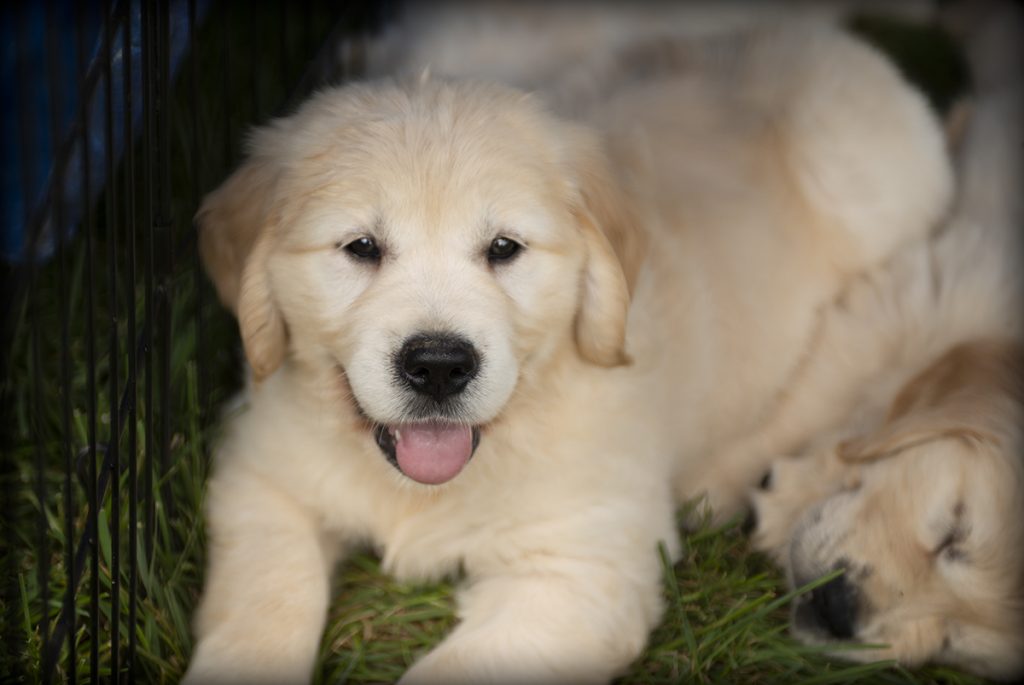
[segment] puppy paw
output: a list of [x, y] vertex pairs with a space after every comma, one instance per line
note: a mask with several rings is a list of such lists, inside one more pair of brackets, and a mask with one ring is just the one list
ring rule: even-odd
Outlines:
[[749, 493], [754, 522], [751, 539], [755, 548], [768, 554], [781, 564], [784, 558], [793, 529], [806, 510], [829, 495], [840, 486], [842, 473], [836, 466], [837, 460], [807, 455], [800, 457], [787, 457], [775, 461], [756, 489]]
[[398, 681], [398, 685], [430, 685], [436, 683], [456, 683], [461, 682], [453, 671], [445, 666], [436, 658], [431, 658], [431, 654], [429, 654], [415, 663]]

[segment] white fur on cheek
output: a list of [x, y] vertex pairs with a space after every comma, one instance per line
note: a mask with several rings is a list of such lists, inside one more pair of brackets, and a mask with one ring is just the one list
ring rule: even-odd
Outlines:
[[275, 257], [269, 266], [274, 293], [288, 326], [292, 351], [300, 359], [321, 363], [326, 355], [336, 345], [353, 305], [370, 283], [373, 273], [339, 251], [325, 249], [312, 252], [283, 253]]

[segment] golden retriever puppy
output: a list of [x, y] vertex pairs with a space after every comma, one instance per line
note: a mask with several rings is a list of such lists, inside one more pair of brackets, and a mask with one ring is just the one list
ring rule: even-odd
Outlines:
[[986, 676], [1009, 679], [1024, 672], [1024, 347], [1007, 340], [976, 340], [956, 346], [907, 383], [894, 400], [884, 421], [872, 430], [775, 465], [768, 488], [754, 498], [759, 519], [754, 543], [771, 554], [785, 567], [792, 584], [799, 587], [837, 568], [845, 572], [797, 600], [793, 616], [794, 632], [807, 642], [854, 642], [885, 647], [842, 651], [842, 657], [863, 660], [893, 658], [913, 667], [929, 660], [955, 665]]
[[705, 465], [719, 517], [735, 510], [735, 488], [748, 485], [768, 456], [796, 455], [774, 460], [766, 487], [752, 494], [756, 524], [753, 541], [784, 567], [794, 588], [838, 567], [848, 572], [799, 601], [794, 612], [794, 632], [805, 641], [886, 644], [887, 648], [836, 652], [840, 657], [862, 659], [892, 658], [911, 666], [934, 660], [1007, 680], [1024, 674], [1024, 472], [1022, 357], [1024, 286], [1019, 266], [1021, 247], [1021, 153], [1004, 143], [1021, 135], [1021, 89], [999, 87], [977, 98], [959, 164], [960, 184], [957, 208], [939, 236], [907, 247], [882, 269], [857, 280], [825, 314], [814, 350], [764, 427], [716, 455], [714, 473]]
[[906, 246], [883, 267], [854, 280], [823, 316], [814, 346], [785, 393], [758, 430], [720, 450], [710, 464], [695, 467], [721, 516], [737, 510], [738, 490], [751, 487], [758, 469], [775, 457], [766, 486], [751, 495], [756, 515], [755, 545], [771, 554], [786, 570], [794, 587], [838, 568], [847, 572], [803, 598], [794, 609], [796, 635], [810, 642], [884, 644], [885, 648], [836, 652], [842, 657], [860, 659], [892, 658], [911, 666], [930, 661], [952, 664], [988, 676], [1009, 679], [1024, 674], [1024, 400], [1021, 342], [1024, 338], [1024, 276], [1020, 268], [1024, 199], [1020, 194], [1024, 154], [1008, 141], [1024, 139], [1024, 86], [1019, 73], [1005, 69], [1008, 55], [1021, 50], [1021, 16], [1006, 7], [974, 17], [966, 36], [977, 89], [967, 130], [957, 152], [957, 202], [938, 235]]
[[945, 210], [953, 184], [940, 129], [921, 97], [874, 50], [832, 29], [800, 25], [693, 44], [687, 68], [636, 81], [622, 79], [574, 121], [556, 115], [537, 97], [497, 84], [435, 80], [371, 83], [324, 90], [290, 116], [255, 132], [244, 165], [205, 201], [199, 213], [203, 259], [224, 303], [237, 314], [253, 380], [218, 449], [208, 497], [209, 569], [196, 624], [197, 642], [187, 682], [305, 682], [309, 680], [329, 600], [329, 573], [348, 549], [367, 544], [380, 552], [384, 568], [404, 580], [431, 579], [463, 572], [457, 628], [407, 672], [402, 682], [605, 682], [637, 657], [661, 612], [658, 542], [677, 553], [674, 486], [683, 464], [756, 421], [787, 383], [813, 336], [819, 310], [855, 275], [880, 263], [902, 244], [929, 231]]

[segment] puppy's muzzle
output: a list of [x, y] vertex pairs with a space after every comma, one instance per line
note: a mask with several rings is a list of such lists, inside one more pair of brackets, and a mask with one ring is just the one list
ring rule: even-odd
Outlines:
[[420, 335], [408, 339], [399, 351], [396, 361], [398, 377], [412, 390], [440, 402], [463, 391], [476, 375], [479, 367], [479, 358], [473, 345], [462, 338], [445, 335]]
[[396, 381], [414, 391], [417, 398], [409, 403], [405, 420], [390, 425], [379, 424], [373, 432], [377, 444], [390, 463], [412, 480], [429, 485], [437, 485], [454, 479], [470, 460], [480, 441], [480, 429], [462, 417], [463, 401], [460, 397], [480, 370], [480, 357], [471, 342], [455, 335], [434, 333], [418, 335], [408, 338], [394, 356], [394, 374]]

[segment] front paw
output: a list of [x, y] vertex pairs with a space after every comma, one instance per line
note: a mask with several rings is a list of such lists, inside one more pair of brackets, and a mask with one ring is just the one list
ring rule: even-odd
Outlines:
[[789, 457], [775, 461], [756, 489], [748, 494], [751, 503], [753, 526], [750, 540], [755, 548], [768, 554], [779, 563], [783, 563], [793, 529], [803, 512], [819, 500], [819, 487], [813, 482], [814, 474], [813, 461], [810, 457], [800, 458]]
[[458, 673], [451, 665], [445, 666], [443, 656], [439, 658], [435, 649], [419, 659], [412, 666], [398, 681], [398, 685], [433, 685], [443, 683], [457, 683], [468, 682], [463, 678], [459, 678]]
[[[519, 670], [512, 672], [515, 680], [510, 680], [511, 666], [499, 667], [502, 660], [500, 654], [490, 659], [486, 658], [486, 651], [500, 649], [498, 644], [476, 649], [474, 654], [466, 654], [461, 647], [446, 641], [418, 659], [413, 665], [398, 681], [398, 685], [496, 685], [500, 683], [514, 682], [518, 683], [549, 682], [551, 678], [538, 679], [530, 670]], [[525, 665], [521, 663], [518, 669], [525, 669]]]

